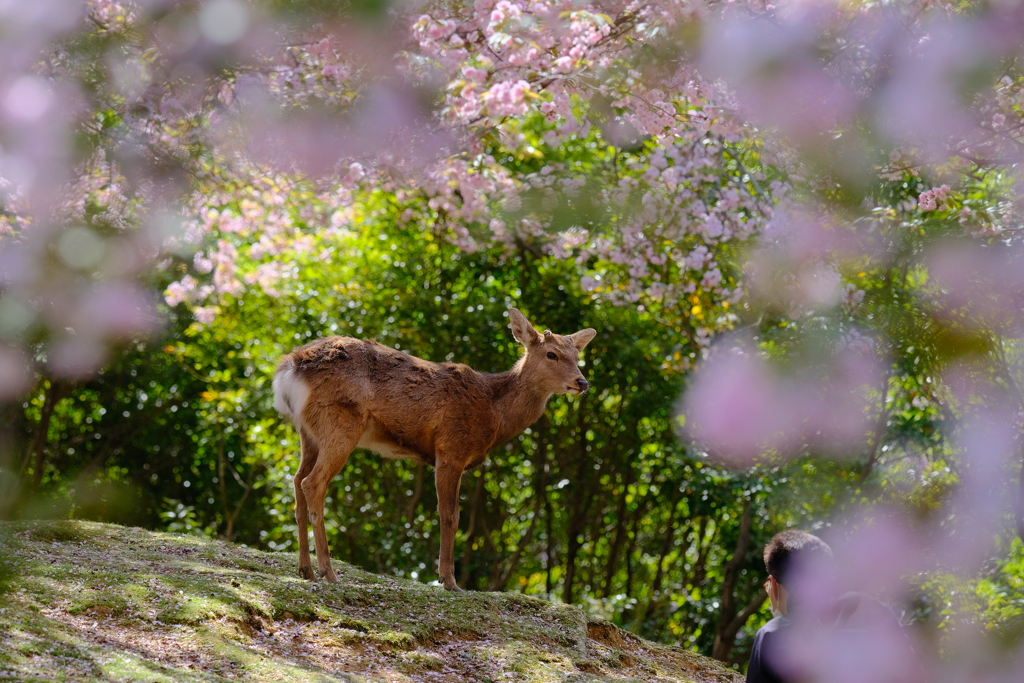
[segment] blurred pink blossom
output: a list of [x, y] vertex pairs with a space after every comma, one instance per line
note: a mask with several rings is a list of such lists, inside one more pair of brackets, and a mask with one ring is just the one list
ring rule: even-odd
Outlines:
[[685, 435], [705, 445], [711, 455], [731, 465], [745, 467], [765, 457], [792, 457], [809, 448], [840, 456], [857, 455], [869, 437], [884, 374], [877, 353], [853, 346], [840, 347], [823, 367], [802, 369], [788, 375], [771, 365], [749, 341], [735, 339], [717, 343], [696, 373], [696, 380], [684, 395], [680, 411], [685, 416]]
[[9, 401], [17, 398], [30, 387], [30, 367], [28, 358], [22, 351], [0, 343], [0, 401]]
[[192, 311], [196, 321], [203, 325], [209, 325], [216, 319], [216, 307], [194, 307]]
[[88, 288], [81, 292], [73, 314], [67, 322], [79, 334], [86, 334], [93, 338], [100, 339], [107, 335], [122, 339], [146, 334], [158, 328], [159, 321], [149, 295], [138, 286], [125, 283], [107, 283]]
[[57, 377], [74, 380], [81, 380], [95, 373], [106, 359], [106, 350], [100, 339], [69, 334], [58, 337], [49, 344], [47, 356], [47, 365], [51, 373]]
[[989, 329], [1012, 333], [1020, 331], [1024, 320], [1024, 254], [1019, 247], [1012, 247], [997, 243], [988, 245], [971, 242], [947, 242], [937, 243], [923, 259], [929, 274], [929, 282], [926, 290], [939, 315], [959, 324], [964, 322], [978, 329]]
[[735, 88], [740, 105], [750, 117], [761, 125], [777, 127], [790, 139], [806, 143], [814, 142], [818, 136], [850, 121], [855, 112], [858, 99], [853, 89], [827, 71], [816, 42], [817, 33], [828, 28], [834, 11], [825, 4], [806, 3], [784, 20], [768, 22], [743, 14], [727, 14], [724, 20], [711, 22], [700, 61], [708, 74], [725, 78]]

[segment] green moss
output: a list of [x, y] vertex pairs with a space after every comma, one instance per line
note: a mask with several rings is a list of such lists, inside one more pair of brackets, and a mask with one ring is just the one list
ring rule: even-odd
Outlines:
[[396, 666], [399, 671], [408, 674], [414, 674], [432, 671], [439, 671], [443, 669], [445, 665], [445, 660], [435, 655], [428, 654], [417, 652], [407, 652], [401, 654]]
[[53, 522], [40, 522], [18, 525], [27, 527], [22, 534], [27, 539], [35, 542], [50, 543], [63, 543], [82, 542], [94, 538], [97, 534], [96, 526], [88, 523], [75, 521], [55, 521]]
[[196, 625], [208, 621], [225, 617], [231, 615], [239, 618], [238, 610], [233, 606], [229, 606], [225, 601], [204, 597], [184, 597], [179, 601], [174, 603], [168, 608], [158, 613], [158, 619], [163, 622], [171, 624], [181, 624]]
[[370, 631], [370, 627], [367, 622], [353, 617], [343, 616], [334, 622], [334, 626], [344, 629], [347, 629], [361, 633], [366, 633]]
[[75, 595], [68, 609], [69, 613], [75, 615], [87, 613], [92, 615], [105, 617], [124, 615], [127, 611], [129, 602], [121, 596], [114, 593], [102, 590], [95, 590], [89, 589]]
[[561, 680], [567, 675], [575, 671], [576, 667], [572, 658], [564, 654], [554, 653], [547, 649], [525, 641], [512, 641], [483, 647], [477, 649], [478, 657], [489, 662], [493, 669], [513, 672], [515, 679], [527, 683], [540, 683], [544, 681]]
[[290, 588], [285, 591], [279, 592], [271, 598], [270, 614], [274, 620], [317, 621], [332, 621], [335, 615], [333, 611], [324, 606], [318, 596], [306, 590], [297, 588]]
[[422, 674], [443, 671], [446, 679], [476, 681], [514, 680], [529, 683], [564, 681], [649, 681], [740, 680], [737, 675], [702, 657], [640, 640], [606, 622], [587, 617], [579, 608], [515, 594], [446, 592], [438, 587], [369, 574], [336, 562], [340, 584], [312, 583], [296, 578], [294, 554], [266, 553], [213, 540], [101, 524], [49, 522], [0, 524], [4, 552], [18, 566], [0, 608], [0, 679], [84, 681], [133, 680], [158, 681], [230, 680], [267, 681], [408, 681]]

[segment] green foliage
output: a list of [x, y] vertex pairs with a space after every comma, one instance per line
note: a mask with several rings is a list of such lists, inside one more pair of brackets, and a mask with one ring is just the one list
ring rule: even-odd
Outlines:
[[998, 642], [1009, 649], [1024, 640], [1024, 540], [1017, 538], [1012, 541], [1006, 560], [1000, 567], [978, 582], [975, 591], [985, 606], [983, 616], [986, 629], [997, 636]]
[[[527, 240], [470, 252], [451, 243], [425, 198], [384, 185], [358, 194], [345, 210], [333, 210], [314, 181], [262, 177], [229, 183], [210, 167], [211, 196], [223, 198], [215, 211], [225, 220], [259, 207], [274, 207], [277, 226], [261, 233], [221, 231], [238, 253], [237, 272], [246, 289], [218, 298], [211, 323], [197, 321], [181, 306], [171, 309], [164, 338], [130, 344], [97, 378], [76, 385], [40, 378], [13, 421], [21, 440], [11, 472], [23, 473], [23, 492], [8, 516], [96, 519], [232, 540], [278, 552], [296, 549], [291, 478], [298, 464], [298, 443], [293, 427], [273, 411], [270, 382], [278, 357], [314, 337], [336, 334], [371, 338], [430, 360], [461, 362], [490, 373], [509, 369], [521, 352], [507, 327], [506, 308], [515, 304], [536, 324], [563, 333], [593, 326], [599, 333], [584, 353], [583, 370], [593, 388], [585, 398], [552, 398], [543, 418], [463, 478], [456, 575], [463, 588], [515, 592], [572, 603], [652, 638], [708, 653], [747, 605], [755, 615], [741, 624], [729, 660], [743, 663], [754, 631], [767, 620], [760, 550], [772, 534], [785, 527], [821, 528], [844, 511], [868, 502], [909, 507], [924, 522], [941, 514], [962, 466], [952, 445], [957, 411], [938, 380], [944, 367], [972, 354], [1019, 356], [1017, 343], [936, 319], [926, 305], [928, 272], [903, 266], [937, 240], [954, 233], [959, 204], [925, 217], [896, 207], [926, 186], [912, 176], [877, 187], [876, 231], [896, 260], [840, 263], [844, 280], [865, 293], [858, 308], [837, 306], [802, 317], [749, 305], [736, 312], [697, 289], [681, 307], [613, 306], [603, 296], [626, 276], [627, 265], [551, 255]], [[727, 327], [740, 318], [757, 332], [763, 352], [785, 369], [819, 363], [838, 337], [862, 328], [889, 358], [887, 378], [874, 394], [877, 421], [862, 450], [835, 461], [810, 452], [789, 463], [768, 459], [750, 471], [727, 471], [678, 439], [677, 401], [688, 380], [685, 370], [700, 351], [694, 340], [696, 326]], [[438, 533], [430, 469], [358, 451], [328, 489], [327, 530], [334, 557], [371, 572], [429, 582], [435, 577]], [[1020, 562], [1006, 561], [961, 611], [947, 607], [959, 582], [925, 584], [919, 618], [940, 631], [963, 612], [1016, 639], [1019, 607], [1012, 596], [1022, 572]], [[586, 177], [609, 173], [652, 149], [615, 150], [592, 135], [545, 148], [543, 157], [509, 158], [509, 171], [526, 176], [552, 161]], [[590, 219], [596, 230], [615, 229], [615, 207], [586, 203], [588, 192], [552, 206], [524, 201], [526, 213], [544, 208], [566, 227]], [[175, 623], [194, 624], [223, 613], [215, 598], [204, 597], [163, 615]], [[745, 256], [723, 246], [716, 255], [727, 278], [739, 278]], [[955, 196], [955, 202], [990, 203], [1000, 188], [982, 183]], [[173, 261], [157, 279], [159, 287], [187, 273], [187, 261]], [[581, 277], [601, 275], [596, 293], [582, 291]], [[101, 604], [113, 612], [125, 609], [130, 595]], [[432, 660], [412, 657], [407, 666], [429, 670]], [[538, 148], [545, 144], [536, 129], [526, 127]], [[88, 611], [89, 594], [73, 610]]]
[[[360, 201], [342, 230], [315, 230], [315, 212], [295, 210], [297, 229], [307, 231], [293, 270], [262, 291], [257, 282], [241, 297], [224, 297], [214, 324], [204, 325], [175, 313], [166, 340], [134, 345], [93, 381], [58, 392], [44, 380], [24, 407], [25, 443], [31, 443], [30, 425], [39, 425], [49, 395], [54, 408], [46, 433], [40, 489], [59, 515], [105, 519], [237, 540], [275, 550], [293, 550], [296, 543], [291, 477], [299, 461], [294, 428], [273, 411], [270, 382], [276, 360], [293, 347], [320, 335], [341, 334], [371, 338], [432, 360], [464, 362], [479, 370], [497, 372], [511, 367], [521, 353], [507, 326], [506, 308], [516, 304], [537, 324], [565, 334], [590, 325], [600, 332], [584, 354], [584, 372], [594, 388], [585, 398], [554, 397], [540, 422], [494, 452], [486, 465], [464, 476], [457, 576], [465, 588], [516, 591], [580, 603], [641, 633], [709, 651], [715, 636], [725, 562], [733, 555], [745, 502], [758, 519], [756, 534], [742, 545], [743, 569], [735, 589], [740, 604], [761, 599], [758, 549], [781, 518], [770, 512], [773, 487], [766, 477], [729, 473], [690, 454], [674, 435], [675, 404], [684, 384], [678, 359], [695, 349], [680, 344], [677, 331], [647, 311], [608, 305], [579, 290], [585, 264], [538, 254], [529, 248], [484, 250], [469, 255], [432, 232], [400, 219], [406, 205], [380, 190]], [[358, 451], [329, 489], [327, 523], [334, 556], [369, 570], [428, 581], [434, 578], [438, 538], [432, 477], [428, 469]], [[109, 504], [89, 506], [84, 491], [119, 491], [126, 513]], [[265, 257], [238, 260], [239, 272], [255, 276]], [[285, 194], [301, 205], [314, 195], [299, 185]], [[249, 253], [257, 236], [237, 235], [240, 255]], [[223, 210], [243, 210], [237, 202]]]

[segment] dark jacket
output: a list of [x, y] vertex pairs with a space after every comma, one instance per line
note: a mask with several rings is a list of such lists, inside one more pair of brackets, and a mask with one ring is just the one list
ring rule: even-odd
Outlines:
[[778, 657], [780, 636], [792, 623], [784, 616], [774, 618], [757, 631], [752, 647], [747, 676], [747, 683], [785, 683], [786, 679], [777, 671], [776, 664]]
[[[833, 601], [817, 621], [822, 628], [834, 629], [834, 635], [845, 638], [848, 633], [852, 642], [856, 641], [854, 634], [880, 628], [887, 632], [892, 631], [902, 633], [898, 620], [889, 607], [875, 598], [859, 592], [850, 592]], [[783, 674], [786, 668], [781, 656], [786, 638], [791, 637], [792, 621], [785, 616], [774, 618], [757, 631], [752, 648], [746, 683], [792, 683], [793, 679]], [[915, 658], [908, 639], [903, 636], [900, 648], [904, 648], [908, 664]]]

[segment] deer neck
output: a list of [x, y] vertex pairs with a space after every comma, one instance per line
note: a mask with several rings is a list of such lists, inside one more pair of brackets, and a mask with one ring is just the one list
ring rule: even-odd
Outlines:
[[521, 375], [521, 361], [510, 371], [493, 376], [495, 393], [493, 399], [494, 408], [498, 418], [498, 430], [494, 444], [497, 445], [515, 437], [541, 417], [551, 394], [530, 385]]

